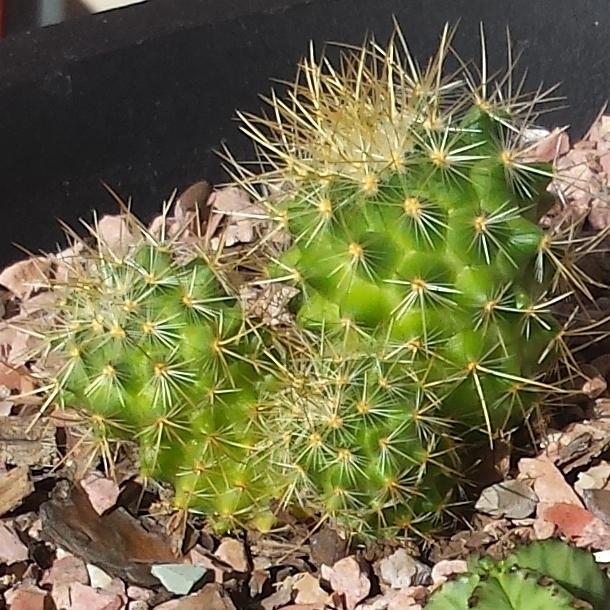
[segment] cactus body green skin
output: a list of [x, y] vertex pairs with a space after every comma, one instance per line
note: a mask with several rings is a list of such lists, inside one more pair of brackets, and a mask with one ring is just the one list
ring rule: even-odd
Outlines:
[[573, 609], [578, 608], [594, 610], [604, 610], [610, 603], [610, 582], [590, 553], [558, 540], [536, 541], [518, 548], [503, 561], [497, 562], [487, 559], [470, 561], [471, 573], [461, 574], [442, 585], [431, 597], [425, 606], [426, 610], [466, 610], [472, 608], [479, 610], [520, 610], [525, 608], [538, 610]]
[[202, 511], [222, 528], [248, 521], [255, 511], [262, 527], [269, 498], [274, 496], [274, 481], [267, 466], [262, 468], [249, 454], [262, 440], [256, 424], [257, 383], [261, 373], [256, 367], [257, 338], [245, 329], [239, 306], [225, 295], [217, 278], [204, 260], [195, 260], [184, 266], [176, 264], [165, 242], [150, 243], [142, 239], [123, 256], [115, 256], [109, 251], [86, 257], [84, 270], [73, 273], [66, 285], [54, 287], [61, 300], [56, 315], [56, 331], [50, 335], [50, 354], [64, 362], [56, 377], [56, 397], [61, 403], [81, 408], [100, 440], [134, 440], [140, 445], [140, 469], [144, 476], [171, 483], [176, 491], [175, 505]]
[[[545, 310], [544, 299], [552, 278], [539, 275], [537, 267], [545, 238], [543, 230], [523, 215], [536, 206], [549, 178], [529, 187], [527, 197], [515, 191], [515, 185], [506, 180], [502, 158], [505, 127], [481, 111], [478, 118], [455, 129], [452, 146], [470, 152], [452, 177], [430, 163], [411, 166], [408, 158], [425, 159], [426, 151], [416, 142], [400, 171], [386, 171], [376, 180], [375, 193], [368, 193], [340, 177], [326, 185], [314, 179], [301, 184], [295, 195], [277, 205], [278, 213], [285, 215], [294, 243], [271, 270], [280, 277], [290, 274], [301, 279], [297, 285], [307, 295], [298, 311], [298, 322], [311, 329], [343, 324], [347, 320], [381, 340], [418, 346], [418, 363], [427, 368], [427, 381], [435, 386], [435, 394], [442, 398], [442, 414], [454, 417], [460, 426], [499, 427], [510, 423], [511, 415], [522, 418], [536, 394], [517, 391], [520, 380], [533, 379], [546, 365], [549, 348], [560, 327]], [[532, 165], [531, 172], [549, 173], [551, 169]], [[483, 422], [482, 396], [487, 408], [488, 422]], [[417, 135], [432, 139], [433, 133]]]
[[[375, 352], [376, 343], [362, 341], [361, 351], [339, 351], [339, 337], [328, 337], [328, 343], [315, 353], [307, 352], [291, 361], [292, 383], [287, 383], [273, 395], [266, 418], [270, 429], [283, 429], [283, 442], [274, 445], [270, 461], [281, 466], [290, 483], [282, 499], [286, 505], [300, 504], [303, 509], [330, 516], [347, 531], [364, 536], [410, 534], [424, 535], [441, 526], [452, 501], [451, 492], [460, 481], [459, 463], [455, 454], [450, 430], [431, 413], [425, 411], [430, 407], [418, 384], [410, 350], [404, 348], [401, 359], [396, 351], [390, 356]], [[349, 342], [348, 333], [343, 333], [343, 340]]]

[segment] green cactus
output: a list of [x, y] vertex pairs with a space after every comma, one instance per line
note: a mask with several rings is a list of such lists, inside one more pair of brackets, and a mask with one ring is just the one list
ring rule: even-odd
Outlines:
[[492, 86], [484, 73], [478, 86], [465, 66], [460, 74], [442, 74], [452, 32], [445, 29], [437, 57], [424, 72], [415, 64], [397, 28], [386, 50], [372, 44], [349, 55], [338, 72], [325, 60], [306, 60], [288, 102], [272, 97], [274, 120], [243, 116], [244, 127], [273, 169], [255, 177], [236, 162], [231, 172], [277, 222], [279, 237], [267, 234], [244, 261], [250, 271], [262, 260], [265, 274], [258, 284], [289, 283], [301, 290], [292, 304], [295, 322], [287, 328], [261, 328], [236, 302], [239, 286], [231, 285], [230, 275], [204, 253], [186, 265], [174, 260], [172, 239], [154, 237], [144, 229], [121, 257], [106, 248], [95, 248], [65, 284], [51, 286], [60, 299], [46, 350], [59, 365], [47, 402], [79, 408], [103, 443], [123, 439], [139, 442], [142, 474], [174, 485], [176, 507], [203, 512], [220, 531], [243, 525], [267, 528], [275, 521], [270, 506], [321, 513], [356, 533], [391, 536], [402, 533], [424, 534], [440, 526], [461, 499], [458, 486], [464, 475], [464, 447], [520, 424], [545, 393], [554, 391], [544, 377], [563, 355], [565, 331], [550, 312], [563, 291], [583, 288], [570, 243], [545, 234], [535, 222], [549, 203], [546, 190], [553, 166], [532, 162], [521, 139], [544, 95], [528, 101], [503, 88], [510, 78]]
[[484, 73], [478, 86], [466, 66], [461, 73], [443, 74], [452, 34], [446, 27], [436, 59], [423, 71], [415, 64], [398, 28], [385, 50], [373, 43], [343, 57], [340, 71], [325, 60], [306, 59], [287, 100], [271, 96], [271, 117], [241, 114], [242, 128], [253, 140], [266, 171], [256, 176], [227, 155], [233, 179], [248, 189], [276, 224], [277, 234], [290, 238], [288, 247], [275, 248], [273, 239], [262, 243], [269, 262], [260, 284], [283, 283], [300, 289], [292, 304], [296, 325], [314, 346], [309, 355], [290, 362], [297, 386], [277, 395], [272, 413], [291, 442], [276, 460], [295, 478], [290, 499], [313, 498], [325, 515], [390, 535], [402, 529], [425, 529], [451, 507], [445, 492], [450, 478], [459, 478], [466, 447], [520, 425], [546, 395], [560, 388], [548, 386], [546, 376], [565, 355], [564, 329], [550, 311], [554, 302], [563, 298], [562, 289], [579, 290], [584, 282], [573, 262], [573, 244], [545, 233], [536, 222], [549, 206], [547, 187], [553, 176], [553, 165], [535, 162], [523, 137], [545, 95], [526, 100], [505, 88], [511, 76], [492, 86]]
[[259, 369], [259, 337], [245, 324], [239, 304], [225, 293], [223, 277], [203, 254], [185, 264], [178, 262], [171, 239], [155, 238], [140, 225], [131, 246], [122, 245], [120, 254], [100, 243], [81, 256], [83, 262], [69, 267], [65, 281], [51, 285], [56, 298], [52, 333], [45, 333], [47, 362], [57, 362], [46, 403], [78, 408], [90, 424], [91, 432], [102, 446], [118, 440], [133, 440], [139, 444], [140, 469], [143, 476], [173, 484], [175, 491], [174, 506], [202, 510], [221, 530], [255, 519], [260, 527], [269, 527], [268, 501], [278, 493], [268, 467], [263, 467], [249, 454], [263, 441], [258, 424], [257, 382], [267, 374]]
[[[293, 242], [287, 250], [276, 254], [268, 272], [271, 279], [289, 282], [300, 289], [300, 299], [295, 305], [298, 323], [311, 330], [349, 323], [383, 343], [410, 344], [417, 353], [416, 362], [427, 372], [426, 382], [442, 404], [442, 414], [467, 429], [478, 427], [488, 433], [522, 419], [536, 397], [534, 379], [552, 363], [560, 327], [549, 311], [556, 275], [549, 263], [549, 238], [535, 222], [549, 201], [546, 189], [553, 175], [552, 165], [528, 161], [526, 147], [519, 141], [535, 107], [498, 90], [488, 98], [472, 84], [467, 73], [448, 81], [441, 72], [450, 38], [446, 29], [436, 63], [422, 76], [416, 67], [409, 72], [399, 61], [399, 46], [395, 39], [382, 55], [376, 46], [347, 58], [343, 72], [305, 62], [305, 85], [299, 82], [291, 96], [292, 105], [272, 98], [275, 121], [243, 115], [244, 127], [277, 168], [259, 181], [282, 179], [284, 189], [279, 195], [261, 200]], [[270, 129], [270, 135], [263, 134], [261, 124]]]
[[520, 610], [526, 608], [533, 610], [545, 610], [576, 609], [604, 610], [610, 605], [610, 581], [596, 562], [591, 553], [558, 540], [535, 541], [522, 546], [502, 561], [494, 561], [489, 558], [471, 558], [469, 573], [460, 574], [445, 583], [433, 593], [425, 606], [426, 610]]

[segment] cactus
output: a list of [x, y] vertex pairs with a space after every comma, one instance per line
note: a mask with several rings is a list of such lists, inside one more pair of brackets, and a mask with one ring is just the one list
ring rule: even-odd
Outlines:
[[441, 74], [451, 35], [445, 30], [436, 62], [421, 76], [410, 57], [400, 63], [399, 30], [384, 53], [375, 45], [349, 57], [340, 73], [312, 60], [303, 64], [304, 84], [297, 82], [288, 104], [274, 97], [271, 101], [276, 122], [242, 114], [245, 129], [276, 168], [257, 182], [282, 181], [281, 194], [262, 199], [272, 217], [293, 240], [288, 250], [275, 254], [267, 272], [272, 280], [290, 282], [300, 289], [300, 301], [295, 304], [298, 323], [311, 330], [349, 324], [384, 343], [409, 344], [416, 353], [415, 361], [426, 373], [426, 382], [442, 404], [442, 413], [467, 429], [478, 427], [492, 434], [496, 427], [510, 425], [512, 414], [520, 421], [535, 397], [532, 383], [552, 360], [560, 326], [549, 312], [556, 275], [549, 263], [549, 237], [535, 222], [548, 203], [547, 187], [553, 175], [552, 165], [527, 161], [527, 148], [520, 139], [540, 98], [528, 103], [498, 89], [485, 97], [486, 81], [477, 89], [467, 73], [448, 80]]
[[552, 164], [535, 162], [523, 136], [548, 94], [526, 99], [510, 92], [511, 73], [498, 84], [489, 83], [484, 72], [478, 85], [467, 67], [446, 77], [443, 70], [453, 32], [445, 28], [437, 56], [425, 71], [416, 66], [398, 28], [385, 50], [373, 43], [343, 57], [340, 71], [325, 58], [305, 60], [287, 100], [271, 95], [271, 117], [241, 114], [242, 130], [254, 140], [264, 171], [256, 175], [226, 153], [230, 174], [264, 207], [288, 246], [274, 247], [278, 240], [265, 240], [261, 246], [269, 260], [259, 284], [284, 283], [300, 290], [292, 305], [296, 327], [314, 347], [308, 355], [290, 362], [294, 386], [278, 394], [270, 416], [285, 433], [288, 450], [278, 447], [276, 459], [293, 477], [290, 500], [312, 497], [323, 513], [362, 529], [393, 534], [400, 530], [425, 529], [450, 509], [446, 482], [463, 474], [466, 447], [520, 425], [545, 396], [561, 389], [548, 384], [548, 373], [557, 371], [566, 353], [563, 327], [550, 311], [566, 290], [586, 290], [569, 241], [547, 234], [536, 222], [551, 204], [547, 188], [553, 176]]
[[101, 442], [132, 438], [139, 442], [142, 474], [174, 485], [176, 507], [202, 511], [220, 531], [247, 524], [267, 529], [274, 521], [271, 505], [323, 514], [356, 533], [389, 536], [405, 533], [425, 534], [441, 526], [459, 497], [459, 482], [465, 476], [464, 447], [519, 425], [546, 392], [554, 392], [544, 377], [563, 355], [565, 331], [550, 311], [564, 290], [582, 289], [585, 280], [576, 268], [570, 243], [547, 236], [535, 222], [550, 203], [545, 189], [552, 177], [552, 166], [531, 161], [521, 138], [544, 94], [527, 100], [504, 90], [511, 76], [493, 87], [484, 72], [478, 86], [467, 68], [447, 78], [442, 72], [452, 32], [444, 30], [438, 55], [424, 72], [415, 64], [397, 27], [386, 50], [373, 43], [348, 56], [338, 72], [325, 59], [305, 61], [288, 102], [272, 96], [274, 120], [241, 115], [243, 125], [273, 169], [255, 177], [228, 155], [236, 182], [250, 192], [276, 223], [278, 235], [266, 234], [245, 262], [250, 270], [263, 260], [264, 275], [258, 284], [291, 284], [300, 290], [291, 306], [296, 318], [288, 329], [259, 329], [234, 299], [240, 288], [229, 281], [231, 274], [202, 250], [194, 261], [179, 264], [174, 255], [175, 240], [139, 228], [133, 244], [120, 255], [105, 247], [94, 248], [66, 282], [50, 286], [59, 298], [46, 350], [59, 365], [46, 403], [79, 407]]
[[139, 446], [140, 471], [145, 477], [173, 484], [175, 491], [174, 506], [201, 510], [222, 530], [255, 518], [261, 528], [269, 521], [268, 504], [276, 485], [267, 467], [261, 468], [249, 453], [263, 441], [257, 423], [257, 379], [264, 376], [257, 353], [260, 338], [247, 326], [237, 301], [226, 293], [224, 278], [213, 261], [200, 252], [188, 262], [182, 262], [172, 240], [163, 235], [156, 238], [127, 213], [127, 223], [133, 231], [131, 238], [114, 249], [105, 244], [97, 229], [92, 229], [98, 245], [79, 255], [79, 263], [67, 266], [65, 279], [50, 286], [56, 298], [51, 333], [48, 327], [38, 331], [45, 339], [46, 362], [55, 364], [45, 405], [56, 404], [80, 409], [100, 447], [121, 440], [135, 440]]
[[526, 608], [534, 610], [552, 610], [580, 608], [594, 610], [604, 610], [610, 603], [610, 582], [589, 552], [558, 540], [535, 541], [519, 547], [503, 561], [494, 561], [489, 558], [470, 558], [470, 572], [458, 575], [445, 583], [433, 593], [425, 606], [426, 610], [465, 610], [469, 609], [484, 610], [508, 610]]

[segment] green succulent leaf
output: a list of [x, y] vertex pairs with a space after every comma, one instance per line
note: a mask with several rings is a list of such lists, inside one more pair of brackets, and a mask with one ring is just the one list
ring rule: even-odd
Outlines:
[[480, 575], [476, 574], [460, 574], [445, 583], [432, 594], [428, 602], [425, 606], [426, 610], [469, 610], [469, 601], [472, 595], [480, 581]]
[[469, 608], [479, 610], [574, 610], [576, 606], [585, 610], [588, 606], [581, 602], [561, 586], [546, 577], [532, 571], [519, 569], [506, 569], [498, 572], [493, 576], [481, 582], [475, 589], [469, 601]]
[[566, 590], [576, 597], [590, 603], [595, 610], [605, 610], [610, 607], [610, 581], [599, 566], [591, 552], [565, 543], [559, 540], [547, 540], [534, 542], [520, 547], [505, 560], [506, 565], [518, 566], [523, 569], [530, 569], [546, 575], [553, 579]]

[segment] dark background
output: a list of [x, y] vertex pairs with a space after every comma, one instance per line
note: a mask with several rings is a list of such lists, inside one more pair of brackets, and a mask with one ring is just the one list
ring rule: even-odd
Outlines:
[[522, 51], [521, 69], [528, 68], [530, 89], [562, 81], [561, 91], [570, 107], [543, 118], [546, 126], [570, 124], [573, 137], [581, 136], [605, 103], [610, 91], [610, 5], [602, 0], [252, 0], [152, 0], [144, 4], [71, 20], [59, 25], [8, 36], [0, 45], [0, 266], [22, 256], [11, 241], [33, 250], [52, 249], [61, 236], [56, 216], [75, 226], [80, 217], [90, 218], [91, 211], [115, 211], [115, 204], [99, 182], [104, 179], [126, 199], [132, 197], [134, 210], [147, 221], [159, 210], [163, 200], [198, 179], [226, 180], [214, 151], [223, 140], [241, 160], [252, 155], [234, 120], [235, 109], [258, 111], [262, 105], [257, 96], [269, 92], [272, 78], [291, 79], [312, 38], [320, 46], [325, 40], [360, 44], [368, 30], [384, 44], [392, 30], [392, 14], [398, 19], [415, 55], [423, 62], [434, 52], [444, 23], [461, 23], [454, 44], [464, 59], [476, 59], [480, 54], [479, 22], [484, 24], [493, 69], [502, 67], [506, 57], [505, 29], [509, 25], [515, 50]]

